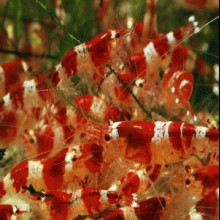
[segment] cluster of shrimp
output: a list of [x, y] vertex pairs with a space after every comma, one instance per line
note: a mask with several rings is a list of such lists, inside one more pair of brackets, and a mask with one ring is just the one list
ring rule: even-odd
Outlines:
[[[126, 27], [107, 30], [87, 42], [75, 47], [68, 51], [59, 64], [38, 76], [31, 74], [32, 70], [29, 60], [17, 59], [0, 65], [0, 163], [9, 160], [16, 154], [17, 160], [15, 165], [3, 167], [0, 182], [0, 219], [37, 219], [66, 220], [70, 219], [105, 220], [139, 220], [188, 219], [192, 220], [217, 219], [218, 214], [219, 160], [218, 144], [219, 130], [211, 122], [207, 126], [191, 106], [190, 99], [194, 86], [194, 78], [192, 72], [196, 67], [197, 55], [181, 43], [200, 30], [198, 23], [194, 17], [190, 17], [188, 23], [169, 33], [158, 33], [156, 0], [146, 0], [146, 11], [143, 23], [136, 22], [129, 17], [126, 22]], [[114, 8], [110, 0], [94, 1], [102, 29], [108, 29]], [[61, 1], [53, 1], [57, 15], [65, 26], [66, 15]], [[43, 49], [38, 44], [35, 48], [32, 44], [31, 52]], [[86, 93], [82, 91], [83, 84], [87, 84]], [[36, 33], [41, 36], [38, 25]], [[160, 113], [154, 109], [164, 109]]]

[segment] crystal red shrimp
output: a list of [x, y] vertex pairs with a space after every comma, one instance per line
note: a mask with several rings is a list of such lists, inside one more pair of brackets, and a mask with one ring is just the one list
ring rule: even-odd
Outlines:
[[[47, 102], [53, 102], [53, 94], [50, 94], [50, 89], [45, 82], [46, 78], [46, 74], [42, 74], [38, 79], [27, 80], [22, 83], [17, 83], [3, 98], [0, 102], [0, 132], [1, 140], [7, 142], [13, 140], [16, 136], [20, 136], [19, 131], [23, 133], [22, 129], [25, 130], [32, 126], [39, 118], [43, 108], [41, 107]], [[28, 122], [23, 123], [28, 115]]]
[[[60, 87], [62, 84], [69, 85], [70, 81], [70, 77], [78, 73], [86, 72], [90, 72], [92, 75], [92, 79], [99, 82], [103, 78], [104, 74], [102, 68], [106, 69], [105, 68], [105, 64], [109, 63], [111, 59], [116, 53], [117, 50], [119, 49], [120, 41], [123, 37], [127, 35], [128, 31], [124, 30], [113, 30], [100, 34], [91, 40], [76, 47], [67, 52], [67, 53], [63, 58], [60, 64], [58, 64], [55, 71], [51, 78], [54, 85]], [[91, 64], [93, 67], [91, 70]]]
[[12, 86], [17, 83], [21, 80], [21, 76], [19, 75], [23, 72], [27, 72], [28, 71], [28, 67], [27, 63], [23, 60], [18, 59], [5, 63], [4, 62], [1, 66], [0, 64], [0, 99], [9, 91]]
[[[103, 161], [103, 156], [102, 156], [104, 149], [103, 147], [94, 143], [88, 143], [90, 142], [77, 146], [65, 148], [53, 157], [44, 161], [38, 160], [31, 160], [20, 163], [11, 170], [9, 174], [5, 176], [3, 180], [0, 184], [0, 198], [8, 194], [14, 193], [18, 193], [22, 191], [22, 186], [26, 186], [32, 184], [36, 190], [46, 189], [45, 190], [61, 189], [68, 184], [73, 184], [74, 176], [77, 176], [77, 172], [81, 172], [79, 178], [86, 182], [86, 178], [89, 174], [93, 176], [97, 173], [99, 173], [101, 169]], [[84, 166], [75, 164], [80, 162], [81, 160]]]
[[[179, 161], [189, 157], [190, 155], [194, 155], [197, 153], [205, 153], [211, 149], [215, 149], [218, 145], [219, 133], [219, 129], [210, 129], [208, 128], [180, 122], [173, 122], [171, 121], [167, 122], [155, 121], [157, 122], [141, 121], [124, 121], [120, 122], [116, 122], [109, 126], [109, 132], [105, 135], [107, 139], [111, 139], [117, 141], [119, 145], [121, 140], [121, 144], [124, 149], [126, 158], [131, 159], [138, 162], [146, 164], [166, 164]], [[160, 155], [158, 155], [158, 150], [160, 150]]]
[[41, 192], [39, 196], [37, 192], [34, 192], [35, 196], [42, 197], [42, 203], [45, 203], [47, 205], [48, 215], [53, 220], [62, 218], [63, 220], [74, 219], [81, 216], [84, 217], [89, 216], [93, 216], [108, 209], [114, 208], [120, 204], [130, 205], [136, 202], [132, 196], [128, 197], [118, 195], [118, 193], [114, 191], [98, 189], [96, 188], [85, 188], [81, 189], [75, 191], [71, 193], [67, 193], [62, 191], [51, 190], [44, 193]]
[[125, 62], [127, 65], [129, 70], [134, 74], [139, 77], [144, 78], [151, 76], [151, 74], [155, 75], [155, 72], [158, 67], [161, 63], [163, 58], [182, 41], [187, 37], [192, 34], [198, 31], [197, 22], [195, 22], [193, 18], [189, 19], [193, 21], [188, 24], [176, 30], [165, 35], [160, 35], [157, 37], [146, 46], [141, 52], [133, 54], [130, 55], [125, 58]]
[[157, 197], [159, 198], [152, 198], [138, 203], [138, 207], [134, 207], [128, 206], [120, 208], [114, 210], [110, 213], [105, 215], [101, 218], [98, 219], [100, 220], [116, 220], [120, 219], [129, 220], [144, 220], [148, 219], [155, 220], [164, 219], [163, 216], [163, 209], [165, 208], [166, 204], [165, 198], [161, 197]]

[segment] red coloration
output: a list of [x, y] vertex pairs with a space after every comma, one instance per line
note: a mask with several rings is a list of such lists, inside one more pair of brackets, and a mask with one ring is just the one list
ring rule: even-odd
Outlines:
[[67, 107], [65, 106], [58, 106], [57, 109], [57, 111], [54, 117], [55, 117], [55, 119], [61, 124], [59, 125], [63, 125], [66, 124], [67, 120]]
[[72, 125], [65, 125], [62, 127], [63, 129], [65, 141], [66, 144], [69, 144], [73, 141], [75, 129]]
[[[77, 72], [77, 54], [75, 50], [75, 48], [74, 48], [67, 52], [67, 53], [63, 58], [61, 62], [62, 65], [65, 69], [67, 76], [69, 77], [76, 74]], [[57, 79], [54, 81], [57, 82]]]
[[11, 98], [13, 105], [14, 107], [15, 105], [15, 109], [22, 108], [24, 107], [24, 92], [23, 83], [20, 83], [14, 86], [16, 87], [13, 88], [13, 92], [11, 94]]
[[184, 143], [185, 149], [186, 150], [190, 148], [192, 140], [195, 134], [195, 125], [190, 124], [186, 124], [184, 123], [182, 127], [182, 143]]
[[17, 132], [17, 121], [16, 116], [14, 112], [4, 112], [0, 117], [1, 121], [0, 122], [0, 140], [5, 140], [3, 141], [9, 142], [13, 140], [16, 136]]
[[41, 109], [40, 107], [34, 107], [32, 110], [32, 112], [35, 118], [38, 120], [40, 119]]
[[124, 119], [124, 117], [122, 113], [117, 107], [111, 106], [110, 106], [107, 111], [105, 115], [104, 120], [105, 122], [109, 122], [109, 120], [114, 121], [112, 122], [120, 121]]
[[116, 97], [121, 101], [127, 101], [127, 103], [130, 99], [130, 95], [131, 96], [126, 87], [130, 88], [129, 87], [132, 85], [135, 80], [136, 76], [133, 74], [123, 74], [119, 75], [119, 76], [127, 86], [125, 87], [125, 86], [120, 84], [116, 86], [115, 87], [114, 92], [115, 90]]
[[144, 52], [143, 51], [138, 53], [132, 54], [130, 55], [125, 58], [125, 62], [128, 67], [130, 72], [133, 74], [134, 74], [134, 77], [138, 77], [145, 78], [146, 76], [147, 65], [146, 60], [144, 56]]
[[123, 137], [126, 138], [127, 145], [126, 152], [126, 157], [135, 161], [140, 162], [145, 164], [149, 164], [151, 160], [152, 155], [151, 154], [151, 140], [154, 135], [154, 123], [150, 122], [140, 121], [130, 121], [128, 122], [124, 121], [119, 124], [117, 128], [119, 135], [119, 137]]
[[137, 215], [139, 220], [147, 220], [145, 219], [158, 220], [163, 219], [163, 215], [162, 211], [165, 207], [166, 206], [166, 202], [164, 198], [160, 197], [156, 198], [152, 198], [139, 203], [139, 207], [137, 208], [135, 208], [136, 215]]
[[13, 213], [13, 206], [9, 204], [0, 204], [0, 219], [3, 220], [7, 220], [11, 219], [11, 217]]
[[65, 158], [66, 154], [68, 151], [68, 149], [63, 149], [60, 153], [44, 162], [43, 163], [44, 168], [43, 171], [43, 175], [47, 188], [51, 190], [54, 189], [60, 189], [63, 185], [65, 169]]
[[7, 42], [7, 33], [5, 31], [1, 31], [0, 34], [0, 48], [5, 48], [5, 46]]
[[122, 185], [122, 192], [126, 195], [132, 195], [133, 193], [137, 193], [138, 189], [139, 191], [140, 183], [140, 179], [136, 173], [134, 172], [128, 172], [126, 176], [125, 176], [121, 179]]
[[171, 49], [167, 39], [167, 36], [165, 35], [166, 36], [162, 35], [158, 35], [158, 37], [154, 40], [153, 41], [154, 47], [161, 58], [164, 58], [165, 54], [166, 56], [169, 51]]
[[177, 151], [182, 152], [181, 154], [183, 154], [183, 150], [182, 142], [181, 131], [180, 133], [182, 124], [181, 122], [177, 122], [175, 123], [171, 123], [169, 127], [169, 139], [172, 145], [173, 149], [175, 149]]
[[61, 79], [59, 77], [59, 73], [55, 70], [53, 70], [53, 72], [50, 77], [50, 82], [51, 80], [52, 85], [56, 87], [60, 81]]
[[[159, 198], [153, 198], [143, 201], [139, 203], [137, 208], [125, 207], [117, 209], [106, 215], [101, 219], [106, 220], [128, 220], [130, 219], [128, 214], [129, 212], [133, 212], [136, 216], [138, 220], [159, 220], [164, 219], [163, 210], [165, 208], [166, 204], [165, 199], [161, 197], [157, 197]], [[127, 216], [126, 214], [127, 212]]]
[[119, 197], [116, 192], [112, 191], [107, 191], [107, 195], [109, 204], [110, 204], [114, 205], [118, 203], [119, 199]]
[[196, 211], [203, 214], [204, 215], [208, 216], [212, 216], [214, 217], [216, 215], [218, 207], [218, 202], [217, 193], [215, 189], [214, 191], [213, 191], [206, 196], [204, 197], [196, 203]]
[[103, 219], [104, 220], [128, 220], [124, 218], [124, 213], [121, 209], [117, 209], [113, 211], [109, 214], [104, 216]]
[[109, 0], [104, 0], [102, 5], [98, 8], [98, 13], [97, 11], [98, 17], [100, 23], [101, 25], [108, 11], [110, 5]]
[[22, 187], [27, 185], [28, 171], [28, 162], [22, 162], [19, 164], [11, 170], [11, 177], [14, 181], [13, 183], [13, 187], [15, 188], [18, 193]]
[[50, 214], [53, 220], [63, 220], [67, 219], [68, 215], [69, 206], [71, 199], [72, 194], [68, 194], [64, 192], [56, 191], [48, 191], [47, 193], [50, 195], [48, 199], [49, 204]]
[[196, 62], [196, 72], [200, 75], [205, 76], [212, 73], [212, 71], [211, 67], [207, 64], [205, 62], [201, 57], [197, 57]]
[[2, 182], [0, 182], [0, 198], [2, 198], [6, 193], [5, 189], [4, 188], [4, 183]]
[[210, 189], [215, 190], [219, 187], [219, 165], [211, 165], [209, 166], [203, 167], [196, 170], [194, 174], [194, 176], [197, 181], [201, 181], [204, 187], [203, 193], [206, 189]]
[[100, 200], [101, 196], [100, 194], [100, 190], [96, 189], [95, 189], [86, 188], [82, 189], [82, 198], [84, 202], [85, 207], [89, 214], [93, 214], [95, 212], [99, 212], [101, 209], [101, 205]]
[[7, 63], [4, 63], [0, 66], [3, 68], [5, 76], [5, 87], [7, 93], [9, 89], [9, 88], [19, 82], [20, 79], [19, 74], [20, 73], [25, 70], [24, 69], [22, 64], [22, 60], [17, 59], [17, 60], [12, 61]]
[[136, 34], [140, 37], [142, 36], [143, 30], [143, 23], [141, 22], [135, 21], [134, 26], [134, 30]]
[[167, 96], [168, 101], [173, 100], [174, 104], [178, 99], [178, 104], [185, 108], [192, 114], [190, 115], [194, 115], [192, 108], [190, 104], [189, 100], [193, 91], [194, 85], [194, 79], [193, 75], [189, 72], [184, 71], [180, 71], [177, 69], [172, 69], [164, 76], [163, 83], [163, 87], [165, 96]]
[[46, 129], [43, 133], [39, 135], [37, 133], [37, 137], [38, 145], [37, 143], [38, 149], [37, 159], [38, 158], [43, 158], [50, 154], [51, 151], [54, 147], [54, 133], [52, 128], [47, 128], [49, 129]]
[[91, 104], [92, 106], [93, 96], [89, 94], [87, 94], [76, 98], [75, 98], [74, 102], [75, 102], [79, 109], [83, 111], [84, 113], [84, 110], [87, 114], [88, 113], [90, 112]]
[[207, 132], [206, 137], [211, 141], [215, 141], [215, 142], [219, 140], [219, 129], [209, 129]]
[[185, 0], [185, 2], [194, 8], [199, 9], [197, 10], [202, 9], [203, 9], [207, 6], [207, 2], [209, 1], [205, 0], [198, 0], [200, 1], [196, 0]]
[[97, 36], [87, 43], [88, 48], [90, 48], [91, 58], [95, 66], [105, 65], [108, 61], [110, 58], [111, 39], [111, 31], [104, 33]]
[[177, 47], [176, 47], [172, 53], [172, 68], [178, 69], [181, 70], [185, 69], [184, 66], [185, 63], [188, 58], [188, 50], [190, 50], [186, 47], [182, 45], [181, 45]]
[[47, 102], [51, 101], [53, 96], [51, 95], [53, 94], [50, 84], [49, 86], [48, 78], [48, 74], [49, 73], [45, 72], [41, 74], [40, 75], [36, 80], [36, 88], [38, 92], [39, 97], [44, 101]]
[[102, 146], [92, 143], [88, 143], [81, 145], [81, 151], [83, 152], [83, 156], [81, 156], [86, 158], [84, 163], [88, 170], [94, 173], [100, 172], [102, 166], [103, 160], [103, 154], [104, 148]]
[[[152, 182], [156, 182], [154, 181], [160, 176], [161, 172], [161, 170], [162, 166], [160, 165], [154, 165], [154, 169], [152, 173], [149, 175], [148, 176], [148, 177]], [[152, 166], [147, 166], [146, 170], [148, 174], [148, 170], [149, 172], [152, 168]]]

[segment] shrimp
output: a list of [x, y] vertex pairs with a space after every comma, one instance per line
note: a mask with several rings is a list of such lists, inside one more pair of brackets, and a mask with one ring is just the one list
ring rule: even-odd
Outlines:
[[82, 216], [93, 216], [97, 214], [106, 210], [110, 209], [110, 210], [120, 204], [131, 205], [134, 201], [133, 197], [126, 197], [118, 195], [118, 193], [114, 191], [104, 190], [93, 188], [86, 188], [80, 189], [75, 191], [71, 193], [67, 193], [62, 191], [51, 190], [44, 193], [40, 193], [34, 192], [35, 196], [42, 198], [42, 203], [45, 203], [47, 206], [48, 215], [52, 219], [73, 219]]
[[[211, 149], [217, 148], [219, 135], [219, 129], [211, 129], [204, 127], [196, 126], [192, 124], [183, 123], [179, 122], [164, 122], [156, 121], [158, 122], [140, 121], [123, 121], [121, 122], [116, 122], [109, 126], [109, 133], [104, 134], [106, 139], [110, 140], [117, 141], [124, 149], [125, 157], [132, 160], [142, 163], [147, 164], [167, 164], [179, 161], [192, 155], [202, 153], [204, 154]], [[157, 152], [159, 148], [160, 152], [160, 156]], [[120, 139], [122, 143], [120, 144]]]
[[[103, 78], [105, 70], [105, 64], [109, 63], [112, 57], [116, 54], [120, 47], [120, 42], [123, 38], [128, 32], [127, 30], [113, 30], [100, 34], [89, 41], [74, 48], [67, 52], [61, 61], [61, 63], [56, 66], [54, 73], [51, 77], [51, 80], [56, 87], [68, 86], [70, 83], [70, 78], [75, 75], [80, 73], [87, 72], [91, 74], [90, 76], [94, 81], [99, 82]], [[92, 65], [93, 71], [91, 68]]]
[[149, 77], [154, 77], [154, 76], [157, 71], [156, 71], [161, 64], [162, 60], [171, 50], [175, 48], [177, 44], [178, 44], [190, 35], [198, 31], [198, 23], [194, 20], [193, 16], [190, 20], [189, 24], [186, 25], [172, 32], [170, 32], [165, 35], [159, 35], [154, 39], [140, 52], [133, 54], [129, 55], [125, 58], [125, 62], [127, 65], [129, 71], [137, 76], [137, 77], [149, 79]]
[[[93, 177], [95, 173], [99, 173], [101, 169], [103, 161], [103, 156], [102, 156], [104, 149], [103, 147], [91, 142], [90, 142], [77, 146], [65, 148], [55, 155], [55, 156], [44, 161], [40, 160], [31, 160], [22, 162], [13, 168], [11, 170], [9, 174], [5, 176], [0, 184], [0, 198], [9, 195], [14, 194], [25, 191], [22, 187], [32, 184], [37, 191], [42, 189], [49, 190], [62, 189], [69, 184], [69, 186], [74, 185], [74, 176], [76, 176], [79, 180], [80, 178], [85, 186], [88, 179]], [[81, 160], [83, 164], [79, 165]]]

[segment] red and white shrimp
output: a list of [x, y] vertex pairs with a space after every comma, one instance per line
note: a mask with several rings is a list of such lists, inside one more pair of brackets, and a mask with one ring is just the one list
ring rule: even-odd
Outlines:
[[[124, 196], [120, 196], [117, 192], [108, 190], [104, 190], [95, 188], [86, 188], [77, 190], [71, 193], [67, 193], [62, 191], [51, 190], [44, 192], [39, 193], [34, 190], [32, 185], [31, 191], [33, 191], [33, 200], [35, 196], [42, 200], [38, 203], [46, 204], [43, 206], [41, 205], [40, 207], [47, 210], [43, 210], [48, 219], [67, 219], [65, 220], [81, 217], [95, 216], [97, 214], [115, 208], [120, 205], [130, 205], [135, 204], [135, 198], [132, 196], [128, 197]], [[29, 186], [24, 188], [30, 188]]]
[[51, 78], [54, 85], [58, 87], [66, 86], [70, 85], [70, 78], [76, 74], [84, 73], [85, 72], [89, 72], [92, 79], [98, 82], [103, 78], [105, 74], [104, 70], [106, 69], [105, 65], [110, 62], [111, 64], [111, 58], [115, 56], [120, 49], [120, 43], [123, 38], [127, 35], [128, 31], [124, 30], [112, 30], [101, 34], [95, 37], [91, 40], [72, 49], [64, 56], [60, 64], [58, 64], [55, 71]]
[[176, 46], [178, 44], [181, 42], [190, 35], [198, 31], [198, 24], [194, 19], [193, 17], [189, 19], [190, 23], [172, 32], [170, 32], [165, 35], [159, 35], [148, 44], [141, 52], [133, 54], [130, 55], [125, 58], [125, 62], [127, 65], [129, 71], [137, 76], [137, 77], [149, 79], [153, 80], [157, 72], [158, 67], [161, 65], [162, 59], [172, 51]]
[[[208, 153], [209, 150], [217, 148], [218, 145], [219, 131], [218, 129], [210, 129], [205, 127], [197, 126], [190, 124], [178, 122], [171, 122], [173, 121], [166, 122], [156, 121], [158, 122], [140, 121], [124, 121], [122, 122], [116, 122], [109, 126], [109, 132], [106, 133], [105, 138], [109, 140], [110, 139], [117, 141], [122, 147], [125, 153], [125, 157], [141, 163], [148, 164], [167, 164], [179, 161], [192, 155], [203, 153]], [[158, 155], [158, 150], [160, 151], [160, 155]], [[122, 143], [120, 144], [120, 139]]]
[[37, 191], [42, 189], [49, 190], [62, 189], [69, 184], [69, 186], [74, 185], [74, 176], [81, 180], [84, 185], [93, 183], [88, 181], [89, 175], [93, 176], [101, 171], [102, 166], [103, 162], [103, 155], [104, 148], [101, 146], [91, 142], [90, 142], [77, 146], [65, 148], [53, 157], [44, 161], [38, 160], [33, 160], [25, 161], [20, 163], [11, 170], [9, 174], [5, 176], [3, 180], [0, 184], [0, 198], [6, 196], [24, 191], [22, 187], [32, 184]]
[[36, 79], [27, 80], [22, 83], [16, 84], [3, 98], [0, 102], [0, 128], [1, 140], [7, 142], [12, 140], [16, 136], [20, 136], [22, 132], [26, 129], [28, 129], [33, 126], [33, 122], [35, 124], [37, 119], [38, 121], [45, 103], [54, 102], [53, 95], [49, 92], [51, 91], [49, 87], [45, 81], [47, 79], [46, 74], [42, 74], [41, 76]]

